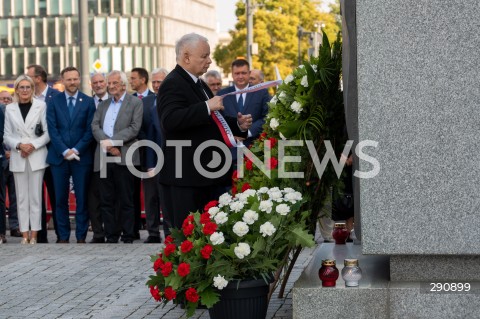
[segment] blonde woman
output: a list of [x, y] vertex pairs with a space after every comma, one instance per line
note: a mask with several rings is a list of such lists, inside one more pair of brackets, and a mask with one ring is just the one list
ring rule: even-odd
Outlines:
[[13, 103], [5, 110], [5, 124], [4, 141], [12, 150], [10, 158], [10, 169], [13, 173], [17, 192], [17, 208], [20, 230], [22, 234], [22, 244], [37, 244], [37, 233], [41, 228], [41, 202], [42, 186], [44, 170], [48, 166], [46, 162], [47, 150], [46, 145], [50, 140], [47, 129], [46, 114], [46, 104], [40, 100], [34, 99], [34, 81], [26, 75], [21, 75], [15, 80]]

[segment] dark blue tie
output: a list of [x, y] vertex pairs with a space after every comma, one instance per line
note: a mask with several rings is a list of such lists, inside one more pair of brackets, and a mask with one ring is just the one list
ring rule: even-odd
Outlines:
[[239, 113], [240, 111], [242, 114], [244, 105], [243, 99], [243, 95], [241, 93], [237, 102], [238, 106]]
[[73, 101], [74, 97], [69, 97], [68, 100], [69, 100], [68, 105], [68, 107], [70, 119], [72, 119], [73, 115], [74, 107]]

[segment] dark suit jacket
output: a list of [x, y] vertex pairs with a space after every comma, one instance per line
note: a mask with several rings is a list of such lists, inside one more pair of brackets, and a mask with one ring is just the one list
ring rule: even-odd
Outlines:
[[[123, 141], [123, 145], [120, 150], [121, 154], [121, 160], [120, 165], [126, 165], [125, 156], [130, 146], [137, 141], [137, 137], [142, 124], [143, 110], [143, 106], [141, 100], [127, 93], [123, 101], [117, 116], [114, 127], [114, 135], [110, 138], [104, 133], [103, 128], [106, 113], [111, 103], [112, 98], [109, 98], [101, 102], [98, 106], [92, 121], [92, 132], [95, 139], [98, 143], [95, 153], [94, 160], [94, 171], [100, 171], [100, 141], [107, 139]], [[140, 158], [137, 150], [133, 156], [133, 165], [140, 165]]]
[[47, 93], [45, 98], [45, 102], [47, 105], [50, 100], [51, 99], [58, 94], [61, 93], [61, 92], [49, 86], [48, 85]]
[[[145, 96], [142, 97], [144, 98], [148, 96], [155, 95], [155, 93], [153, 91], [149, 90], [148, 89], [148, 94]], [[131, 95], [135, 96], [138, 96], [138, 92], [136, 92]]]
[[[267, 104], [271, 98], [266, 89], [264, 89], [251, 93], [247, 93], [244, 103], [242, 114], [251, 114], [253, 122], [250, 130], [252, 137], [247, 138], [244, 142], [245, 146], [249, 146], [253, 141], [259, 137], [263, 130], [262, 126], [264, 125], [266, 116], [268, 112], [268, 106]], [[224, 97], [223, 104], [225, 108], [223, 112], [224, 115], [232, 117], [236, 117], [237, 113], [239, 112], [236, 95], [232, 95]], [[231, 86], [223, 89], [218, 92], [217, 95], [221, 95], [235, 91], [235, 87]]]
[[[160, 123], [157, 112], [156, 100], [156, 96], [151, 95], [143, 99], [144, 107], [144, 111], [147, 115], [144, 114], [144, 121], [146, 116], [147, 118], [146, 137], [144, 138], [155, 143], [160, 146], [162, 145], [162, 137]], [[158, 157], [155, 151], [151, 148], [146, 148], [145, 155], [145, 168], [154, 168], [157, 164]]]
[[51, 140], [48, 148], [47, 163], [54, 165], [60, 165], [64, 160], [63, 152], [68, 149], [75, 148], [79, 153], [81, 165], [91, 165], [93, 162], [93, 153], [91, 145], [93, 142], [93, 138], [91, 128], [91, 124], [95, 111], [95, 104], [93, 99], [81, 92], [78, 92], [77, 101], [76, 101], [72, 119], [70, 119], [65, 93], [58, 94], [49, 100], [47, 104], [47, 118], [48, 130]]
[[1, 161], [5, 160], [5, 153], [3, 145], [4, 130], [5, 118], [5, 105], [1, 104], [0, 105], [0, 157], [1, 155], [0, 161]]
[[[230, 177], [228, 173], [218, 178], [212, 179], [203, 176], [196, 170], [193, 160], [194, 152], [203, 142], [214, 140], [224, 142], [219, 129], [207, 111], [205, 91], [210, 98], [214, 96], [207, 85], [203, 83], [204, 92], [196, 85], [191, 77], [184, 69], [177, 65], [174, 70], [170, 72], [160, 87], [158, 94], [157, 107], [164, 140], [162, 144], [162, 148], [165, 158], [164, 164], [159, 176], [160, 182], [167, 185], [197, 187], [226, 184], [230, 184]], [[204, 170], [208, 168], [207, 164], [212, 161], [214, 152], [220, 153], [219, 148], [209, 147], [201, 152], [200, 162]], [[191, 146], [182, 147], [182, 156], [181, 160], [175, 156], [175, 148], [166, 146], [166, 141], [171, 141], [186, 140], [191, 141]], [[242, 133], [238, 127], [236, 118], [225, 118], [235, 136], [246, 136], [246, 132]], [[175, 178], [175, 168], [178, 164], [182, 167], [182, 177]], [[224, 165], [222, 164], [217, 170]]]

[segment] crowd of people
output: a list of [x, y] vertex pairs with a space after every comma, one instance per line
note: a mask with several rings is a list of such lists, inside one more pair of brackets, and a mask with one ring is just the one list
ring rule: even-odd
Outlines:
[[[0, 203], [0, 243], [6, 243], [6, 195], [8, 190], [8, 224], [11, 236], [22, 237], [21, 244], [47, 243], [47, 209], [45, 188], [50, 202], [57, 244], [69, 244], [71, 234], [69, 201], [72, 181], [75, 198], [75, 238], [77, 243], [86, 243], [89, 226], [93, 233], [90, 243], [131, 243], [140, 237], [139, 231], [142, 227], [140, 198], [142, 186], [148, 236], [144, 243], [161, 243], [159, 214], [163, 213], [163, 232], [168, 236], [171, 227], [180, 228], [188, 213], [202, 208], [208, 201], [218, 198], [230, 184], [230, 171], [215, 179], [206, 178], [194, 169], [194, 151], [203, 141], [224, 141], [223, 131], [215, 119], [224, 118], [239, 145], [247, 145], [261, 134], [270, 98], [267, 90], [231, 95], [224, 98], [222, 94], [239, 90], [263, 81], [263, 73], [259, 70], [251, 70], [247, 60], [235, 60], [232, 64], [233, 87], [222, 89], [222, 77], [218, 71], [207, 71], [211, 63], [208, 39], [193, 33], [182, 37], [176, 44], [176, 67], [170, 72], [161, 67], [151, 71], [138, 67], [131, 69], [128, 77], [124, 71], [112, 70], [107, 74], [95, 73], [89, 78], [93, 96], [80, 91], [81, 77], [79, 70], [72, 66], [64, 68], [60, 75], [63, 93], [47, 85], [47, 73], [41, 65], [28, 65], [25, 74], [15, 80], [13, 97], [7, 92], [0, 92], [0, 139], [4, 146], [0, 151], [2, 161]], [[158, 175], [154, 173], [158, 154], [150, 147], [140, 147], [127, 158], [129, 148], [139, 140], [148, 140], [162, 147], [164, 164]], [[170, 145], [169, 141], [189, 140], [190, 144], [183, 147], [183, 154], [179, 156], [177, 147]], [[213, 150], [207, 149], [199, 160], [205, 168], [212, 159]], [[180, 164], [184, 171], [178, 176], [177, 168]], [[133, 171], [144, 172], [140, 179]]]

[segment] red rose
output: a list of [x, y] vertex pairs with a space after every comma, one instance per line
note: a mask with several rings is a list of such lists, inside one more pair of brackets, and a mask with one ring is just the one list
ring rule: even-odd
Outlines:
[[216, 231], [218, 227], [217, 224], [216, 224], [212, 222], [209, 222], [205, 224], [203, 228], [203, 233], [206, 235], [211, 235]]
[[200, 218], [200, 222], [201, 224], [205, 224], [209, 222], [210, 222], [210, 214], [208, 212], [204, 212], [206, 213], [201, 214]]
[[165, 239], [164, 244], [165, 242], [165, 245], [173, 243], [174, 241], [173, 237], [170, 235], [168, 235]]
[[250, 184], [246, 183], [244, 184], [243, 184], [242, 188], [242, 192], [243, 192], [251, 188]]
[[208, 212], [208, 210], [212, 207], [214, 207], [218, 205], [218, 201], [217, 200], [213, 200], [211, 201], [205, 205], [204, 210], [204, 212]]
[[162, 257], [158, 258], [154, 263], [153, 268], [155, 272], [158, 272], [160, 268], [164, 263], [162, 259]]
[[193, 247], [193, 243], [191, 241], [187, 240], [185, 240], [181, 245], [181, 249], [182, 253], [188, 253]]
[[189, 288], [185, 293], [186, 299], [190, 302], [195, 303], [199, 300], [199, 296], [195, 288]]
[[178, 274], [182, 277], [183, 277], [187, 276], [190, 272], [190, 265], [184, 262], [180, 263], [177, 269]]
[[187, 235], [187, 237], [192, 235], [193, 234], [194, 226], [193, 224], [188, 224], [183, 227], [183, 232], [186, 237]]
[[164, 295], [167, 300], [171, 300], [176, 298], [176, 292], [173, 288], [169, 286], [165, 288]]
[[153, 286], [150, 286], [150, 292], [152, 296], [155, 300], [155, 301], [159, 301], [161, 300], [161, 296], [158, 288]]
[[270, 148], [273, 148], [277, 143], [277, 139], [273, 137], [272, 137], [268, 139], [270, 142]]
[[247, 157], [245, 164], [245, 168], [248, 170], [252, 170], [253, 168], [253, 162], [249, 159]]
[[278, 161], [275, 157], [271, 157], [269, 162], [267, 162], [267, 169], [275, 169], [278, 165]]
[[264, 133], [260, 134], [259, 138], [260, 140], [264, 140], [266, 138], [267, 134], [266, 132], [262, 132]]
[[236, 170], [234, 170], [232, 174], [232, 179], [234, 182], [238, 181], [238, 171]]
[[194, 222], [194, 216], [192, 215], [190, 215], [186, 217], [182, 224], [182, 227], [186, 227], [185, 226], [190, 224]]
[[164, 251], [165, 256], [167, 256], [167, 257], [176, 250], [176, 248], [175, 244], [169, 244], [165, 246]]
[[201, 250], [201, 254], [204, 259], [209, 259], [213, 250], [213, 248], [210, 244], [206, 244]]
[[233, 196], [237, 194], [237, 188], [234, 184], [234, 186], [232, 186], [232, 191], [231, 191]]
[[167, 262], [160, 266], [162, 275], [165, 277], [168, 277], [172, 271], [173, 269], [173, 264], [171, 262]]

